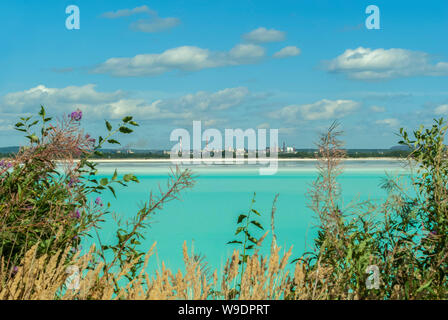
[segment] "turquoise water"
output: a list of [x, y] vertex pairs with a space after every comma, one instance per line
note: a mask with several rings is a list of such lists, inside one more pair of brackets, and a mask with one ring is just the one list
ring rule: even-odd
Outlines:
[[[261, 221], [264, 227], [270, 229], [270, 217], [272, 204], [275, 194], [279, 193], [275, 218], [275, 229], [279, 245], [286, 249], [293, 245], [293, 258], [312, 249], [312, 240], [316, 232], [314, 215], [307, 207], [306, 192], [312, 182], [316, 177], [315, 163], [307, 161], [279, 163], [278, 174], [270, 176], [259, 176], [257, 167], [253, 165], [193, 165], [189, 166], [197, 176], [195, 188], [186, 190], [182, 193], [181, 200], [169, 202], [152, 220], [151, 227], [146, 233], [146, 239], [142, 244], [142, 249], [147, 250], [157, 241], [156, 255], [151, 258], [149, 267], [160, 269], [162, 259], [167, 266], [176, 270], [183, 267], [182, 254], [182, 245], [185, 240], [189, 247], [194, 246], [195, 253], [205, 255], [210, 266], [220, 268], [236, 246], [225, 244], [234, 238], [235, 225], [238, 215], [247, 212], [254, 192], [257, 194], [254, 208], [262, 213]], [[127, 188], [117, 188], [117, 200], [108, 191], [103, 194], [103, 202], [110, 202], [116, 216], [124, 220], [133, 216], [144, 201], [148, 200], [150, 191], [158, 193], [158, 185], [165, 189], [171, 164], [163, 163], [109, 163], [99, 165], [100, 177], [111, 177], [116, 167], [121, 174], [133, 173], [140, 179], [140, 184], [131, 183]], [[344, 165], [344, 172], [339, 178], [342, 188], [343, 199], [346, 204], [354, 199], [370, 199], [379, 201], [386, 196], [380, 185], [387, 172], [391, 174], [399, 174], [404, 172], [402, 164], [396, 161], [347, 161]], [[103, 244], [112, 242], [116, 225], [112, 218], [106, 220], [100, 233]], [[264, 244], [265, 252], [269, 249], [271, 239], [269, 235]]]

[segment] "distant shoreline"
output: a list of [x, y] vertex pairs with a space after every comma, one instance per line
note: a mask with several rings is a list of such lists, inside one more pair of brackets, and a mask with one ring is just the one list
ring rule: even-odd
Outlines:
[[[233, 158], [234, 159], [222, 159], [218, 160], [214, 159], [181, 159], [177, 160], [165, 159], [91, 159], [90, 162], [101, 163], [181, 163], [187, 161], [191, 163], [210, 162], [215, 162], [219, 161], [224, 164], [227, 163], [231, 164], [236, 162], [237, 159]], [[372, 157], [370, 158], [344, 158], [339, 160], [346, 161], [405, 161], [405, 158], [390, 158], [386, 157], [378, 158]], [[289, 162], [295, 162], [299, 161], [306, 162], [314, 162], [319, 159], [305, 158], [286, 158], [272, 159], [266, 158], [261, 160], [264, 162], [268, 161]], [[260, 159], [249, 159], [242, 159], [239, 161], [243, 163], [248, 163], [249, 160], [258, 162]]]

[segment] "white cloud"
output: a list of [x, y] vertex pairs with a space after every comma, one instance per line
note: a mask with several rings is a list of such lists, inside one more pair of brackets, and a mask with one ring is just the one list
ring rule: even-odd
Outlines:
[[62, 108], [67, 105], [88, 104], [101, 104], [110, 103], [119, 100], [125, 96], [124, 92], [118, 91], [107, 93], [102, 93], [95, 90], [95, 85], [91, 84], [81, 86], [67, 86], [69, 87], [59, 89], [55, 88], [48, 88], [43, 85], [39, 85], [31, 89], [19, 92], [9, 93], [2, 97], [0, 101], [0, 109], [4, 112], [26, 112], [33, 110], [41, 105], [48, 106], [55, 108]]
[[250, 32], [243, 35], [243, 39], [250, 42], [261, 43], [275, 42], [279, 42], [285, 40], [285, 32], [280, 31], [273, 29], [267, 29], [263, 27], [260, 27]]
[[277, 111], [271, 113], [270, 116], [274, 118], [282, 119], [287, 122], [294, 122], [302, 120], [324, 120], [341, 118], [355, 111], [359, 107], [359, 103], [351, 100], [330, 100], [324, 99], [311, 104], [297, 105], [293, 105], [287, 106]]
[[152, 10], [147, 6], [145, 5], [131, 9], [123, 9], [115, 11], [107, 12], [102, 14], [102, 17], [110, 19], [114, 19], [124, 17], [132, 16], [132, 15], [144, 13], [153, 14], [156, 12]]
[[360, 47], [356, 49], [347, 49], [343, 54], [328, 62], [326, 66], [328, 71], [333, 72], [346, 74], [349, 78], [364, 80], [387, 79], [392, 78], [418, 76], [448, 76], [448, 62], [431, 63], [430, 55], [428, 53], [395, 48], [389, 49], [374, 49]]
[[194, 94], [188, 94], [182, 97], [175, 102], [175, 104], [180, 106], [184, 109], [194, 108], [197, 110], [224, 110], [240, 104], [249, 96], [250, 92], [246, 87], [238, 87], [236, 88], [229, 88], [225, 89], [212, 93], [201, 91]]
[[14, 120], [8, 121], [10, 120], [0, 119], [0, 131], [8, 131], [13, 130], [13, 128], [12, 124]]
[[229, 54], [229, 58], [228, 64], [238, 64], [243, 63], [244, 60], [248, 62], [256, 60], [265, 56], [265, 49], [257, 45], [249, 44], [239, 44], [230, 50]]
[[441, 105], [435, 108], [434, 113], [437, 115], [448, 115], [448, 104], [443, 104], [445, 105]]
[[386, 111], [387, 110], [383, 107], [379, 106], [373, 106], [369, 108], [371, 109], [370, 110], [374, 112], [381, 113]]
[[259, 46], [251, 44], [239, 44], [228, 52], [212, 52], [207, 49], [191, 46], [183, 46], [167, 50], [159, 54], [141, 54], [131, 58], [111, 58], [94, 69], [93, 73], [109, 74], [113, 76], [121, 77], [144, 76], [152, 76], [176, 70], [185, 71], [197, 71], [203, 69], [220, 67], [232, 65], [237, 65], [253, 63], [257, 61], [265, 56], [265, 49]]
[[289, 127], [287, 128], [280, 128], [278, 129], [279, 134], [290, 135], [294, 134], [297, 130], [297, 128], [293, 127]]
[[177, 26], [181, 23], [180, 19], [172, 17], [162, 18], [156, 17], [152, 19], [141, 19], [131, 24], [131, 29], [137, 31], [152, 33], [163, 31]]
[[272, 56], [275, 58], [282, 58], [296, 56], [300, 54], [301, 52], [301, 50], [295, 46], [288, 46], [283, 48], [279, 51], [277, 52]]
[[268, 129], [270, 128], [270, 124], [266, 122], [264, 123], [262, 123], [257, 126], [257, 129]]
[[160, 32], [178, 26], [181, 22], [179, 18], [169, 17], [165, 18], [159, 17], [157, 12], [144, 5], [145, 6], [138, 7], [131, 9], [124, 9], [113, 12], [107, 12], [102, 15], [102, 17], [110, 19], [115, 19], [125, 17], [127, 17], [138, 14], [145, 14], [149, 16], [149, 18], [141, 19], [134, 22], [130, 25], [130, 28], [135, 31], [145, 32], [150, 33]]
[[195, 118], [215, 123], [210, 117], [218, 112], [240, 105], [252, 96], [248, 89], [244, 87], [229, 88], [214, 92], [201, 91], [176, 98], [160, 99], [148, 102], [144, 99], [138, 99], [128, 98], [124, 92], [119, 91], [104, 93], [95, 90], [95, 85], [91, 84], [79, 87], [73, 86], [63, 88], [48, 88], [42, 85], [26, 90], [7, 94], [0, 98], [0, 111], [10, 114], [21, 112], [29, 112], [34, 113], [38, 110], [40, 105], [44, 105], [50, 113], [68, 113], [78, 108], [82, 110], [88, 119], [119, 119], [127, 115], [132, 115], [142, 120], [159, 119], [173, 119], [178, 120]]
[[378, 120], [374, 123], [381, 125], [385, 125], [394, 128], [400, 126], [400, 121], [398, 119], [392, 118], [385, 118], [387, 119]]

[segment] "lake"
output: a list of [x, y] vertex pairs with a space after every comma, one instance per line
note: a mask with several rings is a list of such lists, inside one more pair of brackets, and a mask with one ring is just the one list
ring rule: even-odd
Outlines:
[[[182, 245], [185, 240], [190, 247], [194, 246], [194, 253], [204, 255], [208, 264], [214, 268], [221, 268], [236, 246], [226, 244], [234, 238], [237, 216], [248, 211], [254, 191], [256, 195], [256, 202], [254, 208], [262, 214], [260, 219], [265, 229], [270, 229], [271, 210], [274, 197], [278, 193], [277, 211], [275, 217], [275, 230], [279, 245], [286, 249], [293, 245], [293, 257], [297, 257], [304, 252], [312, 249], [312, 240], [316, 233], [316, 220], [311, 210], [307, 208], [306, 192], [317, 175], [314, 161], [289, 161], [279, 163], [278, 173], [271, 176], [259, 175], [257, 165], [188, 165], [197, 176], [196, 183], [193, 189], [184, 190], [180, 201], [172, 201], [153, 217], [150, 229], [146, 233], [146, 239], [142, 244], [142, 249], [147, 250], [157, 241], [156, 255], [151, 258], [149, 269], [160, 268], [162, 260], [169, 267], [176, 270], [183, 267], [182, 252]], [[100, 163], [99, 177], [111, 177], [116, 167], [119, 174], [134, 173], [141, 183], [130, 183], [128, 187], [117, 189], [117, 200], [107, 190], [102, 197], [104, 203], [110, 202], [117, 216], [123, 219], [132, 217], [148, 198], [151, 190], [157, 194], [159, 184], [166, 191], [166, 182], [172, 165], [168, 163]], [[342, 188], [343, 202], [347, 204], [354, 199], [381, 201], [387, 194], [380, 186], [387, 173], [392, 174], [407, 173], [401, 162], [390, 160], [366, 161], [350, 160], [343, 163], [344, 173], [338, 178]], [[103, 244], [112, 241], [116, 228], [115, 222], [109, 218], [103, 225], [100, 233]], [[263, 253], [268, 252], [271, 240], [270, 235], [265, 239]], [[82, 245], [87, 248], [89, 242]], [[264, 234], [260, 231], [257, 235]]]

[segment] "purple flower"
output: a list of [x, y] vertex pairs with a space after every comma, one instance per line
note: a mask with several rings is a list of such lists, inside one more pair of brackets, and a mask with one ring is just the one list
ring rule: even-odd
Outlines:
[[75, 219], [80, 219], [81, 215], [79, 210], [77, 208], [73, 215]]
[[69, 116], [72, 121], [80, 121], [82, 118], [82, 111], [78, 109], [78, 110], [75, 111], [70, 114]]
[[13, 165], [12, 163], [4, 160], [1, 160], [0, 163], [0, 168], [6, 168], [8, 169], [12, 167]]
[[102, 207], [103, 205], [102, 201], [100, 197], [97, 197], [95, 201], [96, 205], [98, 205]]
[[14, 276], [17, 274], [18, 270], [19, 270], [17, 266], [13, 266], [11, 269], [11, 275]]
[[77, 184], [79, 181], [79, 179], [75, 177], [71, 177], [69, 181], [68, 186], [70, 188]]
[[94, 138], [90, 138], [92, 137], [88, 134], [87, 133], [85, 137], [89, 143], [95, 144], [95, 140], [96, 141]]

